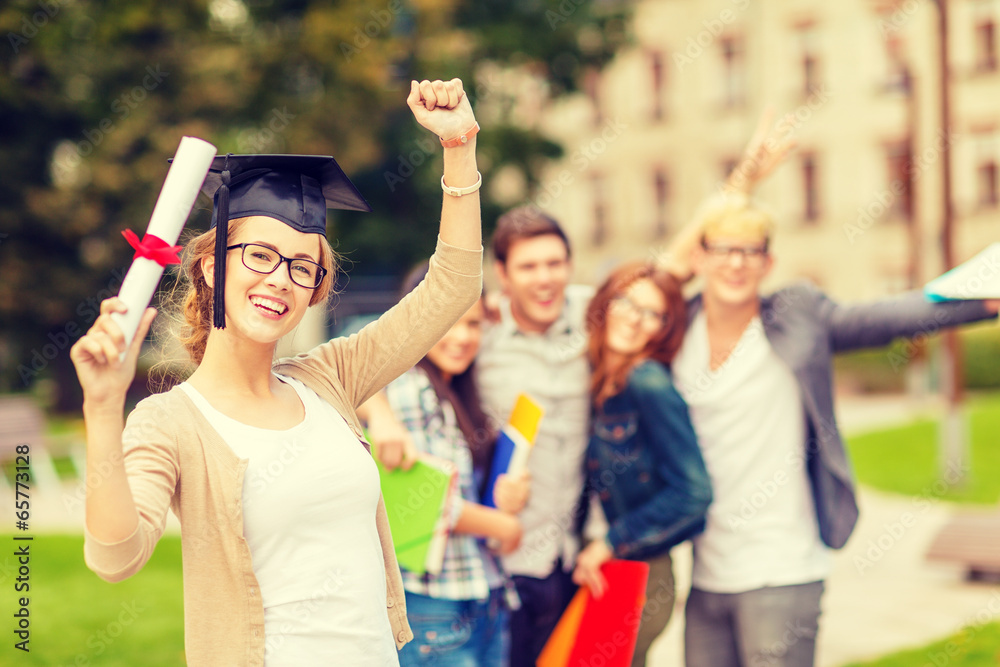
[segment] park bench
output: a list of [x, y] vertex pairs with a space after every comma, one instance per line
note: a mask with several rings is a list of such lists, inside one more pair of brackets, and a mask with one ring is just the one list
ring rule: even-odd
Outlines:
[[935, 537], [927, 552], [927, 558], [931, 560], [953, 562], [961, 565], [965, 568], [967, 578], [972, 581], [986, 581], [995, 582], [1000, 580], [1000, 512], [994, 509], [979, 512], [966, 510], [951, 517]]
[[[16, 448], [20, 445], [28, 445], [30, 454], [31, 482], [32, 487], [41, 491], [56, 490], [60, 489], [60, 482], [50, 455], [46, 447], [44, 438], [45, 422], [44, 414], [31, 398], [26, 396], [0, 396], [0, 464], [13, 463], [17, 454]], [[0, 474], [0, 485], [10, 486], [7, 476]]]

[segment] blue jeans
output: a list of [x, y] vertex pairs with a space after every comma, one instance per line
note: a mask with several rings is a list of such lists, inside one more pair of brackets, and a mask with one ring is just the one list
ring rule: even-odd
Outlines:
[[447, 667], [501, 667], [507, 664], [509, 649], [508, 615], [503, 589], [494, 589], [486, 601], [437, 599], [406, 591], [407, 616], [415, 638], [399, 651], [400, 667], [436, 666]]

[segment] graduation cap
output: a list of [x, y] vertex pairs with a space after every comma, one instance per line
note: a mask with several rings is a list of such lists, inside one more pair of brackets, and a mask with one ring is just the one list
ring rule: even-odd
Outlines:
[[214, 206], [211, 227], [217, 227], [215, 253], [213, 323], [216, 328], [225, 328], [224, 293], [228, 239], [228, 221], [251, 216], [264, 216], [276, 219], [303, 233], [326, 234], [326, 212], [328, 208], [369, 212], [372, 208], [344, 173], [333, 157], [300, 155], [236, 155], [228, 154], [214, 159], [201, 191], [213, 199]]

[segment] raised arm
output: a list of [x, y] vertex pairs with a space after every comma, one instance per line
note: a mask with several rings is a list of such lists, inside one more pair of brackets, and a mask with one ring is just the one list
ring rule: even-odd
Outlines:
[[482, 240], [478, 185], [482, 183], [476, 167], [475, 153], [477, 124], [468, 99], [458, 78], [448, 82], [412, 82], [407, 103], [419, 123], [442, 139], [444, 146], [443, 200], [437, 249], [431, 258], [429, 272], [421, 284], [375, 322], [349, 338], [330, 341], [295, 360], [315, 367], [319, 373], [338, 377], [347, 393], [348, 402], [357, 407], [416, 363], [480, 297], [482, 288]]
[[762, 115], [755, 130], [740, 159], [728, 176], [722, 188], [725, 192], [742, 194], [749, 196], [757, 186], [779, 167], [787, 158], [797, 145], [791, 131], [795, 117], [788, 113], [775, 125], [773, 108], [768, 108]]
[[[90, 568], [108, 581], [117, 581], [137, 572], [147, 561], [164, 529], [168, 509], [178, 478], [176, 447], [163, 430], [173, 416], [164, 414], [150, 403], [141, 404], [129, 417], [126, 427], [123, 417], [126, 392], [134, 377], [139, 350], [155, 314], [154, 308], [146, 309], [133, 342], [126, 351], [122, 331], [110, 316], [112, 312], [125, 312], [125, 306], [118, 298], [102, 302], [100, 315], [91, 328], [70, 350], [84, 394], [83, 410], [86, 427], [86, 466], [85, 503], [86, 523], [85, 560]], [[118, 356], [125, 351], [123, 361]]]
[[134, 377], [140, 348], [155, 314], [155, 309], [148, 308], [142, 319], [137, 333], [122, 360], [118, 357], [125, 349], [124, 334], [111, 317], [112, 312], [125, 312], [126, 306], [117, 298], [110, 298], [101, 303], [101, 313], [89, 331], [75, 343], [70, 352], [84, 395], [83, 410], [86, 428], [86, 526], [91, 535], [102, 541], [117, 542], [129, 536], [138, 524], [138, 516], [125, 471], [122, 441], [126, 392]]
[[[784, 162], [797, 145], [789, 130], [791, 116], [787, 115], [775, 126], [773, 109], [767, 109], [761, 117], [754, 133], [743, 152], [741, 158], [723, 184], [720, 193], [713, 194], [704, 205], [719, 197], [749, 197], [757, 186]], [[684, 283], [693, 277], [692, 253], [700, 242], [702, 233], [700, 215], [696, 213], [688, 224], [677, 233], [668, 246], [657, 254], [657, 263]]]
[[900, 296], [864, 304], [841, 305], [815, 290], [818, 316], [828, 325], [833, 352], [841, 352], [859, 348], [883, 346], [900, 337], [912, 337], [922, 333], [930, 335], [946, 328], [997, 317], [997, 301], [959, 301], [939, 303], [928, 302], [920, 291], [908, 292]]
[[[476, 160], [476, 134], [478, 127], [471, 105], [460, 80], [456, 78], [449, 81], [412, 81], [407, 103], [418, 123], [439, 137], [444, 145], [444, 164], [443, 185], [455, 189], [466, 189], [481, 183]], [[478, 189], [457, 197], [444, 191], [440, 227], [440, 237], [446, 244], [471, 250], [478, 250], [482, 248], [480, 202]]]

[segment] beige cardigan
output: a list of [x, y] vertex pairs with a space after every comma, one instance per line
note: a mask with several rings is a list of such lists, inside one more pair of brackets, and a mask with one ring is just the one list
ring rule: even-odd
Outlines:
[[[216, 667], [263, 665], [265, 647], [263, 606], [243, 530], [241, 497], [247, 460], [238, 459], [183, 391], [177, 388], [141, 401], [129, 416], [123, 435], [124, 461], [140, 522], [134, 533], [117, 544], [102, 543], [88, 533], [85, 542], [86, 565], [107, 581], [118, 582], [138, 572], [147, 562], [164, 530], [168, 506], [181, 521], [185, 619], [185, 645], [188, 664]], [[355, 408], [415, 364], [481, 295], [482, 251], [468, 251], [439, 242], [425, 281], [395, 307], [353, 337], [334, 339], [304, 354], [276, 362], [274, 371], [299, 379], [335, 407], [365, 446]], [[375, 518], [383, 552], [387, 591], [386, 607], [398, 649], [413, 637], [406, 619], [404, 591], [390, 535], [384, 503], [380, 498]]]

